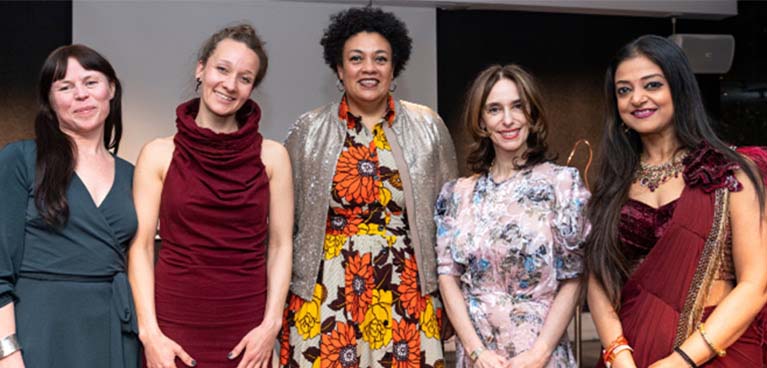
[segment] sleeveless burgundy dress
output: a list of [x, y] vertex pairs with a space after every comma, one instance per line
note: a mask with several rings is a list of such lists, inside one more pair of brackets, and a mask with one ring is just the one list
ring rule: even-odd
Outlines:
[[[240, 128], [234, 133], [220, 134], [198, 126], [194, 121], [199, 105], [199, 98], [180, 105], [177, 109], [177, 133], [174, 139], [175, 149], [163, 186], [159, 218], [162, 245], [155, 271], [155, 298], [158, 323], [163, 333], [181, 345], [203, 368], [236, 367], [242, 355], [233, 361], [226, 356], [249, 331], [260, 324], [263, 318], [267, 293], [266, 246], [269, 194], [268, 179], [261, 158], [262, 137], [258, 131], [260, 108], [251, 99], [236, 113]], [[183, 366], [178, 358], [176, 364]]]

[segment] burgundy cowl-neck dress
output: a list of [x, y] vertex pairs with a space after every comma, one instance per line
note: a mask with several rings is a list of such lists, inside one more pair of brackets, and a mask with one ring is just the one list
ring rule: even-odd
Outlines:
[[174, 138], [175, 150], [164, 182], [159, 216], [162, 245], [155, 271], [155, 296], [157, 319], [162, 332], [182, 346], [202, 368], [236, 367], [240, 359], [228, 360], [227, 355], [249, 331], [260, 324], [263, 318], [267, 293], [266, 246], [269, 194], [268, 179], [261, 158], [262, 137], [258, 131], [260, 108], [251, 99], [237, 112], [238, 131], [228, 134], [220, 134], [198, 126], [195, 121], [200, 100], [194, 99], [177, 107], [177, 133]]

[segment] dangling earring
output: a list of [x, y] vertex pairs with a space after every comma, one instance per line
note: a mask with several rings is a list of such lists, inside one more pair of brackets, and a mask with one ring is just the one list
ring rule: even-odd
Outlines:
[[622, 131], [623, 129], [624, 134], [628, 135], [629, 134], [631, 130], [625, 123], [626, 122], [622, 122], [621, 125]]
[[196, 78], [196, 81], [195, 92], [199, 93], [197, 92], [199, 92], [199, 88], [201, 84], [201, 80], [198, 76], [198, 78]]
[[391, 93], [395, 92], [398, 86], [396, 80], [393, 80], [391, 84], [390, 83], [389, 92]]
[[337, 79], [335, 83], [336, 87], [339, 92], [345, 92], [345, 88], [341, 79]]

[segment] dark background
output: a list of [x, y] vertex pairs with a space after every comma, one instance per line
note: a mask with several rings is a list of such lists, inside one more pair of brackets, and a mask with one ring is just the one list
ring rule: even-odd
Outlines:
[[[516, 63], [522, 65], [536, 77], [542, 90], [549, 119], [549, 141], [551, 150], [559, 154], [558, 163], [564, 163], [575, 142], [582, 138], [588, 139], [597, 153], [602, 130], [603, 80], [606, 68], [613, 55], [622, 45], [643, 34], [671, 35], [672, 31], [671, 19], [660, 18], [498, 11], [438, 10], [438, 93], [439, 112], [446, 122], [455, 140], [462, 174], [467, 174], [464, 164], [469, 137], [462, 133], [462, 123], [458, 121], [463, 104], [464, 93], [475, 76], [490, 64]], [[726, 75], [697, 75], [709, 113], [720, 122], [716, 128], [724, 138], [736, 145], [767, 145], [767, 43], [767, 2], [739, 2], [737, 16], [718, 21], [677, 19], [676, 33], [699, 33], [732, 34], [736, 38], [735, 57], [732, 68]], [[588, 152], [582, 146], [576, 153], [573, 163], [583, 170]]]
[[56, 48], [63, 45], [72, 44], [72, 1], [45, 2], [35, 1], [0, 1], [0, 34], [4, 36], [0, 48], [0, 148], [9, 142], [25, 138], [31, 138], [34, 134], [34, 120], [37, 109], [36, 91], [38, 74], [47, 55]]

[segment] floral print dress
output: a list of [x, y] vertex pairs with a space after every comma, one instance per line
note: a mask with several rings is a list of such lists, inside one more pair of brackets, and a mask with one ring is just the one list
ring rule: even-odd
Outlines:
[[[561, 281], [578, 277], [582, 271], [582, 244], [589, 229], [585, 214], [585, 207], [590, 194], [584, 187], [576, 169], [543, 163], [521, 171], [503, 182], [496, 183], [489, 174], [460, 179], [445, 184], [436, 205], [438, 274], [459, 277], [463, 294], [474, 329], [486, 347], [509, 359], [530, 349], [538, 337]], [[547, 368], [575, 367], [575, 360], [566, 334], [553, 352]], [[456, 352], [457, 367], [472, 367], [468, 354], [457, 340]]]
[[410, 239], [402, 183], [382, 125], [394, 123], [394, 102], [390, 96], [388, 113], [370, 132], [358, 117], [350, 114], [345, 97], [339, 107], [339, 118], [347, 124], [346, 137], [333, 180], [324, 245], [324, 255], [312, 300], [304, 300], [291, 293], [285, 312], [281, 342], [280, 365], [286, 367], [415, 367], [444, 367], [439, 325], [443, 309], [437, 296], [422, 296], [419, 291], [418, 268]]

